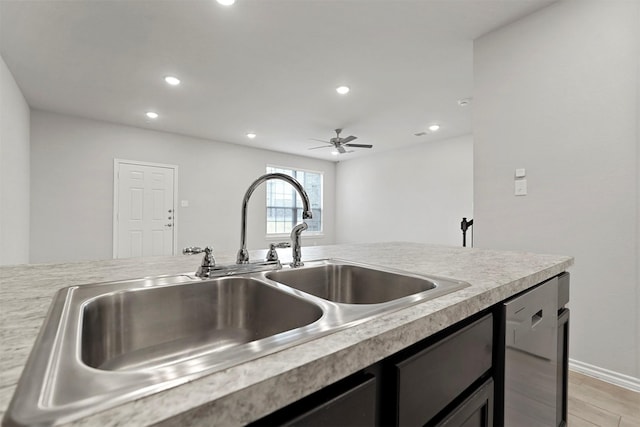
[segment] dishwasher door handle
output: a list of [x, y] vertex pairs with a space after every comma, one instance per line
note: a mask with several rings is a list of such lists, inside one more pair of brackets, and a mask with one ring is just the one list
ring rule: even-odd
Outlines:
[[544, 314], [544, 311], [545, 310], [541, 309], [535, 313], [531, 318], [531, 328], [535, 328], [536, 326], [542, 322]]

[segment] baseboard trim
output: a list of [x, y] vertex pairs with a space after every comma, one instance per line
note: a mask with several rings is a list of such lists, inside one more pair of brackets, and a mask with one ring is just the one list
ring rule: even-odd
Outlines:
[[609, 370], [572, 359], [569, 359], [569, 369], [607, 382], [636, 392], [640, 392], [640, 378], [637, 378]]

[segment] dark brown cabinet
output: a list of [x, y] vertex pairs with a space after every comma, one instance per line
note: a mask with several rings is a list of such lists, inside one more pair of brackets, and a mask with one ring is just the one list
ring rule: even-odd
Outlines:
[[493, 345], [493, 315], [489, 314], [480, 319], [447, 336], [412, 355], [393, 362], [397, 396], [393, 411], [394, 419], [387, 419], [387, 424], [405, 426], [436, 425], [438, 419], [446, 418], [447, 407], [463, 396], [468, 395], [474, 384], [484, 377], [489, 376], [492, 365]]
[[252, 426], [293, 426], [316, 427], [341, 426], [353, 426], [372, 427], [377, 425], [376, 415], [377, 409], [377, 384], [375, 375], [367, 373], [359, 373], [328, 387], [266, 417], [252, 424]]
[[343, 426], [375, 426], [375, 415], [376, 407], [375, 396], [376, 392], [375, 385], [375, 378], [369, 378], [369, 379], [351, 389], [344, 392], [326, 402], [322, 403], [310, 410], [283, 424], [285, 426], [305, 426], [310, 427]]
[[252, 426], [413, 426], [489, 426], [493, 424], [494, 390], [492, 378], [494, 334], [494, 315], [489, 313], [460, 323], [450, 328], [337, 383], [327, 387], [256, 422]]
[[489, 379], [469, 397], [453, 410], [440, 422], [435, 425], [438, 427], [488, 427], [493, 426], [494, 403], [494, 393], [493, 380]]
[[569, 320], [570, 314], [569, 309], [564, 308], [559, 311], [558, 322], [558, 335], [557, 339], [558, 343], [557, 369], [556, 386], [557, 387], [556, 394], [556, 426], [563, 427], [567, 425], [568, 415], [568, 410], [567, 406], [568, 398], [568, 363], [569, 341]]
[[567, 406], [568, 398], [568, 366], [569, 344], [569, 332], [570, 310], [564, 306], [569, 303], [570, 283], [570, 274], [566, 272], [558, 276], [558, 284], [559, 288], [558, 295], [558, 313], [557, 360], [556, 394], [557, 398], [556, 409], [556, 427], [563, 427], [567, 425], [568, 421], [568, 410]]

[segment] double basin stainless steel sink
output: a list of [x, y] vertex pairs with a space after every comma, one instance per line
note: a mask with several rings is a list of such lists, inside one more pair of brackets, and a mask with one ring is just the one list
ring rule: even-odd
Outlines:
[[194, 379], [349, 327], [378, 315], [432, 299], [468, 286], [465, 282], [423, 276], [395, 270], [338, 260], [309, 261], [302, 267], [201, 280], [191, 275], [152, 278], [69, 287], [58, 291], [23, 373], [3, 422], [4, 426], [60, 424], [190, 381]]

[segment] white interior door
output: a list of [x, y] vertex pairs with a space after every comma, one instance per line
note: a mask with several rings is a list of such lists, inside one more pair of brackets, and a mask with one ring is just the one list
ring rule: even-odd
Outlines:
[[175, 226], [175, 197], [174, 193], [176, 166], [146, 164], [116, 160], [114, 171], [115, 175], [114, 214], [114, 258], [170, 255], [174, 254]]

